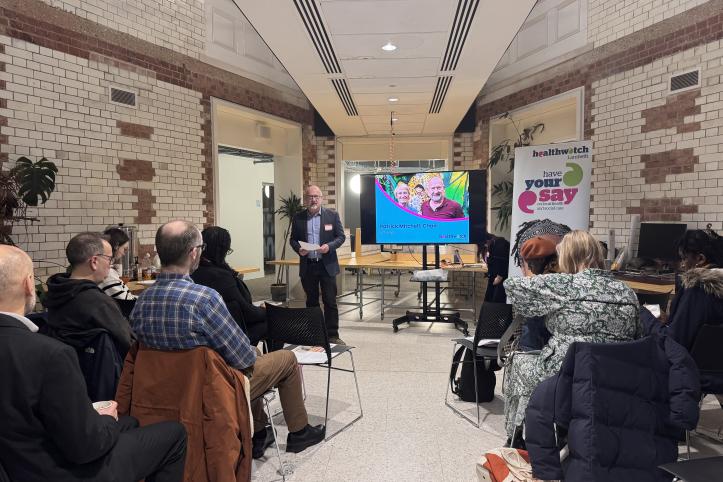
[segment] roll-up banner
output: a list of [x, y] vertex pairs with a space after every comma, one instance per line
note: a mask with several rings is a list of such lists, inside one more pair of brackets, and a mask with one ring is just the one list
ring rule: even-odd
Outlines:
[[[589, 222], [590, 193], [592, 162], [592, 141], [578, 141], [516, 148], [511, 223], [511, 245], [513, 245], [521, 225], [532, 220], [545, 219], [564, 224], [573, 229], [588, 230]], [[521, 272], [511, 254], [509, 276], [520, 276]]]

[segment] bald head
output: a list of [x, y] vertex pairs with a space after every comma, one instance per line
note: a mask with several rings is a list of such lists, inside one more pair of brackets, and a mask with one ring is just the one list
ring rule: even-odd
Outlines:
[[193, 262], [200, 258], [200, 250], [196, 249], [202, 244], [202, 239], [200, 231], [194, 224], [184, 220], [175, 220], [162, 225], [157, 231], [155, 241], [157, 252], [163, 267], [192, 267]]
[[30, 311], [35, 304], [35, 295], [33, 266], [31, 258], [24, 252], [17, 247], [5, 245], [0, 245], [0, 311], [11, 312], [23, 315]]
[[307, 208], [310, 213], [314, 214], [320, 210], [322, 204], [323, 198], [322, 192], [318, 186], [314, 185], [310, 185], [305, 191], [306, 201]]

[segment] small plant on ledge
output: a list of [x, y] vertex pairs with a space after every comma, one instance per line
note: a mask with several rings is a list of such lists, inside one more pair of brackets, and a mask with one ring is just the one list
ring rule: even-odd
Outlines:
[[40, 220], [27, 214], [28, 207], [35, 207], [45, 204], [54, 190], [56, 176], [58, 169], [54, 163], [44, 158], [34, 162], [26, 157], [20, 157], [17, 161], [15, 166], [10, 171], [0, 172], [0, 214], [1, 218], [0, 233], [0, 244], [6, 244], [15, 245], [12, 235], [13, 228], [16, 223], [21, 222], [27, 224]]

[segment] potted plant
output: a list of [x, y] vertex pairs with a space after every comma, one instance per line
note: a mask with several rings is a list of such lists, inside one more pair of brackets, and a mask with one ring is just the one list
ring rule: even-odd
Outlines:
[[19, 157], [14, 168], [6, 172], [0, 172], [0, 213], [2, 225], [0, 229], [0, 243], [5, 244], [15, 245], [12, 234], [14, 224], [18, 222], [31, 223], [40, 220], [27, 214], [27, 208], [45, 204], [54, 190], [55, 186], [55, 179], [58, 169], [54, 163], [44, 158], [34, 163], [26, 157]]
[[[287, 246], [291, 231], [293, 218], [304, 210], [302, 199], [291, 192], [288, 198], [280, 197], [280, 206], [274, 213], [280, 216], [282, 220], [287, 219], [288, 223], [284, 233], [284, 241], [281, 253], [280, 260], [285, 260]], [[278, 266], [276, 282], [271, 285], [271, 295], [273, 301], [286, 301], [286, 296], [288, 279], [285, 280], [285, 275], [289, 271], [283, 266]]]
[[[515, 155], [515, 148], [519, 147], [530, 146], [536, 133], [544, 131], [544, 123], [539, 123], [535, 124], [520, 131], [517, 125], [507, 112], [499, 117], [509, 119], [517, 133], [517, 139], [512, 139], [508, 138], [504, 139], [492, 148], [488, 162], [488, 169], [502, 162], [509, 162], [509, 166], [508, 173], [512, 173], [514, 169]], [[511, 218], [512, 208], [513, 183], [508, 180], [504, 180], [497, 183], [492, 186], [492, 196], [497, 202], [491, 209], [498, 212], [496, 225], [497, 229], [503, 230], [509, 223]]]

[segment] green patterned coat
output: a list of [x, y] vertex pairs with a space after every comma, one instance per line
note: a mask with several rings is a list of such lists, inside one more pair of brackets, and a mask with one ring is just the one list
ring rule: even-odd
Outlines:
[[629, 341], [638, 338], [642, 332], [639, 317], [639, 306], [635, 293], [624, 283], [613, 278], [609, 272], [595, 269], [588, 269], [576, 274], [552, 274], [523, 278], [509, 278], [504, 283], [509, 303], [513, 304], [516, 314], [525, 317], [546, 316], [545, 324], [552, 335], [547, 344], [539, 354], [515, 353], [505, 385], [505, 412], [507, 433], [511, 436], [515, 427], [522, 423], [527, 405], [532, 392], [539, 382], [555, 374], [560, 368], [569, 346], [575, 341], [600, 343]]

